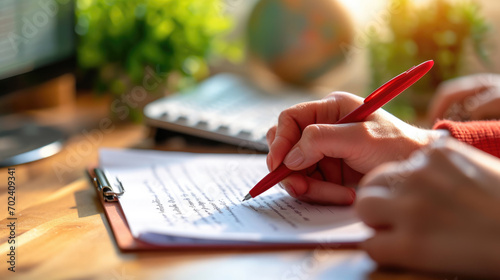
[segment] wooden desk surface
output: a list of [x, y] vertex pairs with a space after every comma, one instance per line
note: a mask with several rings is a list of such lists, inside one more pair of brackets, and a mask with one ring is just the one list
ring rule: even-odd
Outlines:
[[[407, 272], [379, 271], [366, 254], [359, 250], [328, 250], [322, 249], [282, 251], [177, 251], [130, 253], [122, 253], [118, 250], [95, 191], [83, 171], [88, 165], [97, 162], [97, 151], [99, 147], [148, 147], [147, 129], [140, 125], [113, 123], [112, 129], [104, 131], [87, 123], [74, 131], [63, 151], [47, 159], [15, 167], [16, 185], [16, 196], [15, 213], [16, 220], [15, 237], [16, 254], [15, 272], [8, 271], [10, 247], [9, 240], [10, 233], [7, 207], [8, 195], [7, 182], [8, 168], [0, 169], [0, 269], [0, 279], [194, 279], [351, 279], [382, 278], [427, 279], [432, 277]], [[52, 116], [68, 115], [67, 119], [81, 118], [68, 111], [59, 111]], [[38, 118], [51, 120], [50, 114]], [[210, 151], [217, 148], [204, 149]]]

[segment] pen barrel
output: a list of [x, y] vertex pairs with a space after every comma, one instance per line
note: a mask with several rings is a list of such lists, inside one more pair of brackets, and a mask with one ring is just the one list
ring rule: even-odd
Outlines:
[[266, 191], [278, 183], [292, 173], [293, 171], [288, 168], [283, 164], [280, 165], [280, 166], [266, 176], [259, 182], [255, 186], [255, 187], [250, 190], [249, 194], [254, 198], [262, 193]]
[[374, 107], [367, 107], [366, 104], [362, 104], [357, 108], [356, 109], [340, 119], [334, 124], [341, 124], [352, 123], [361, 122], [363, 121], [378, 108]]

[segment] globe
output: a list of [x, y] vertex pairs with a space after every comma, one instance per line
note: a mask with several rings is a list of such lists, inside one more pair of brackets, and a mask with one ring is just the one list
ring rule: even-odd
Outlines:
[[251, 59], [256, 59], [273, 73], [284, 81], [289, 83], [301, 85], [310, 83], [344, 61], [346, 57], [346, 52], [352, 44], [353, 36], [353, 27], [349, 16], [340, 4], [334, 0], [260, 0], [254, 7], [249, 17], [247, 25], [247, 47]]

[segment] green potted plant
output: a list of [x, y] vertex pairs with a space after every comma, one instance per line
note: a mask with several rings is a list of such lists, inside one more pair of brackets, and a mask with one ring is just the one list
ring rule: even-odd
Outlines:
[[[106, 92], [118, 97], [125, 94], [134, 86], [143, 86], [145, 76], [153, 74], [162, 85], [147, 89], [149, 93], [164, 91], [167, 87], [171, 90], [177, 90], [202, 79], [210, 73], [206, 62], [211, 56], [218, 55], [235, 60], [241, 56], [239, 45], [229, 43], [220, 36], [231, 28], [233, 22], [224, 12], [224, 1], [218, 0], [77, 0], [76, 16], [77, 20], [75, 29], [79, 36], [78, 53], [78, 64], [80, 69], [86, 76], [90, 76], [95, 89], [99, 92]], [[140, 114], [135, 113], [131, 118], [137, 118]]]
[[468, 46], [472, 46], [473, 51], [482, 62], [486, 64], [487, 58], [485, 39], [490, 27], [482, 15], [479, 6], [475, 2], [463, 0], [459, 1], [441, 0], [434, 0], [418, 5], [412, 0], [391, 0], [389, 4], [388, 15], [382, 29], [369, 29], [369, 51], [373, 85], [379, 85], [412, 66], [430, 59], [435, 60], [435, 66], [421, 81], [410, 88], [408, 92], [390, 104], [388, 109], [403, 119], [412, 120], [425, 113], [428, 104], [437, 85], [443, 81], [460, 75], [465, 51]]

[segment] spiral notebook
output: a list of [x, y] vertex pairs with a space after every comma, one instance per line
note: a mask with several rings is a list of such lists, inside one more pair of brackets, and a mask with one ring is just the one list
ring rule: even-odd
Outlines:
[[324, 206], [308, 204], [294, 199], [277, 186], [257, 198], [243, 202], [241, 200], [251, 187], [267, 173], [264, 155], [246, 154], [199, 154], [142, 150], [119, 150], [105, 149], [100, 151], [100, 167], [89, 171], [103, 204], [104, 209], [118, 246], [122, 251], [203, 248], [288, 248], [353, 246], [371, 235], [371, 231], [359, 221], [351, 207]]

